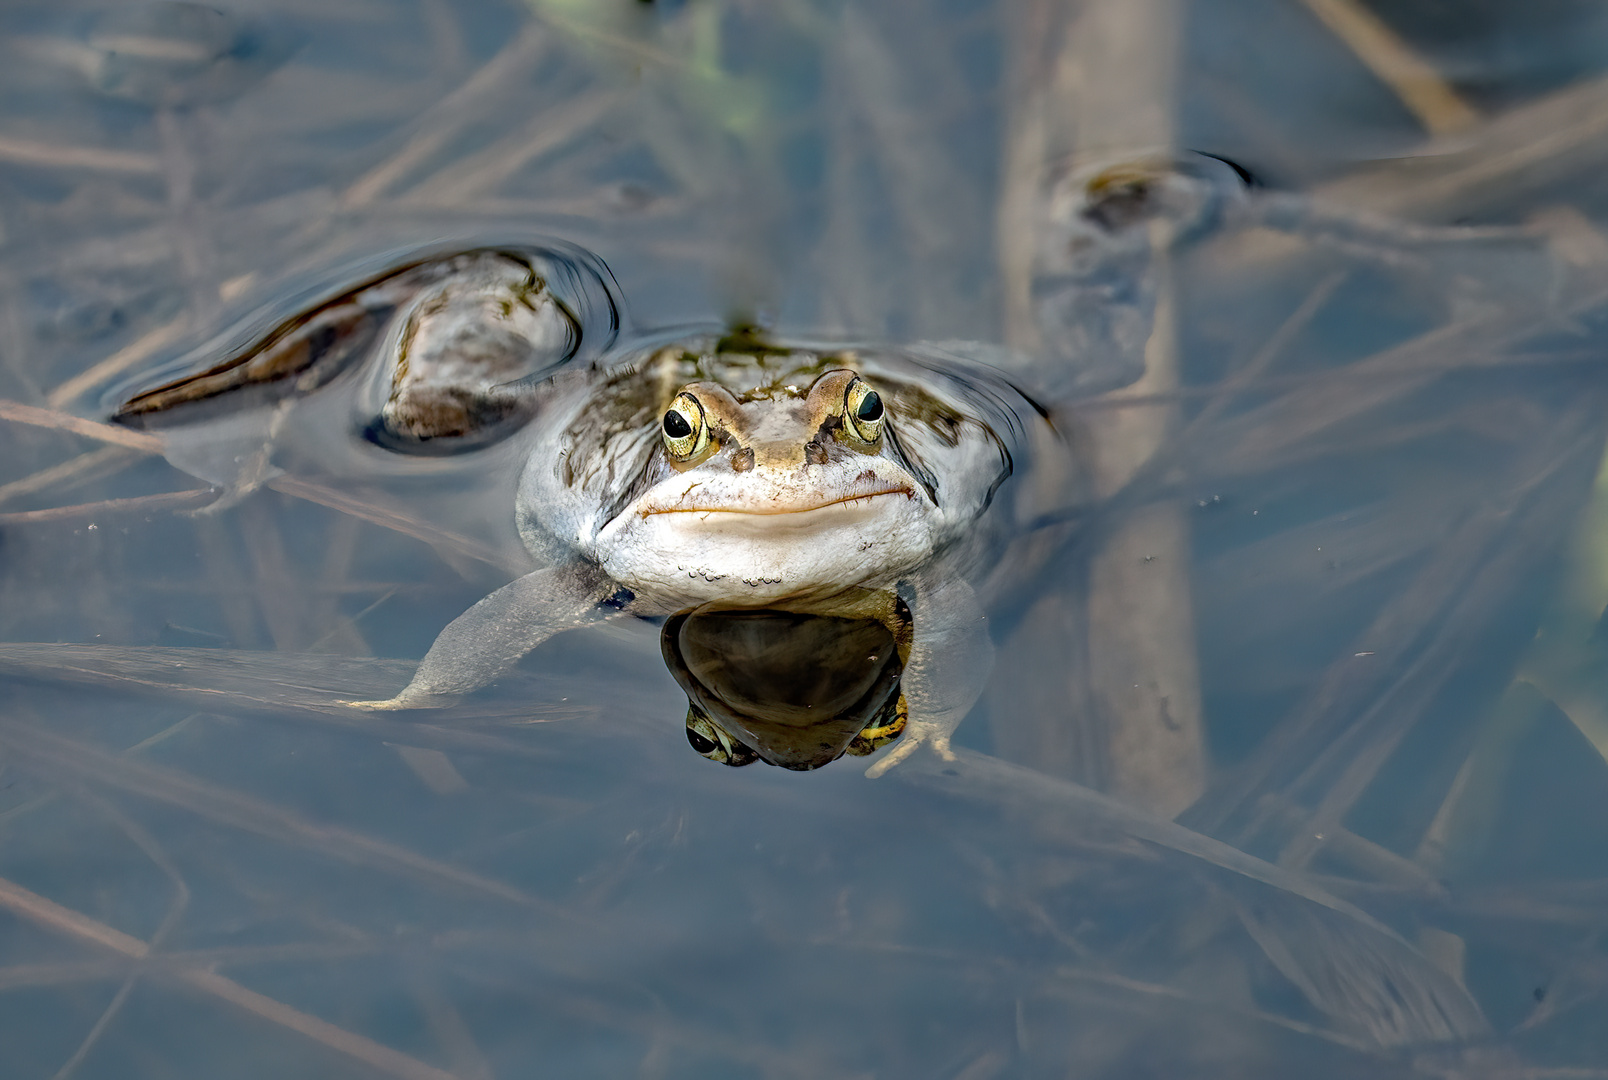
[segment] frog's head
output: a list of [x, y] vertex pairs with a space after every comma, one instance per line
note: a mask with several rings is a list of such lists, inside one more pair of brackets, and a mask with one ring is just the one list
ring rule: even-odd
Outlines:
[[782, 601], [831, 599], [849, 587], [888, 588], [960, 541], [977, 536], [977, 523], [1010, 473], [1030, 406], [1007, 384], [980, 368], [962, 370], [943, 357], [906, 350], [814, 350], [726, 338], [665, 345], [569, 375], [539, 419], [520, 487], [517, 522], [529, 548], [556, 560], [580, 555], [659, 611], [716, 603], [755, 607]]
[[740, 396], [718, 381], [695, 381], [679, 386], [656, 422], [657, 441], [634, 497], [600, 532], [597, 546], [605, 568], [618, 580], [690, 600], [800, 596], [896, 575], [930, 556], [935, 495], [899, 453], [892, 406], [871, 381], [849, 368], [828, 368], [805, 385], [779, 384]]

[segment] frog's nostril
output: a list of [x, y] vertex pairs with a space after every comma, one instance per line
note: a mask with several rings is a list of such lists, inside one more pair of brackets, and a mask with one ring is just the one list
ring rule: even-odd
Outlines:
[[828, 460], [827, 450], [821, 443], [813, 441], [806, 445], [806, 458], [809, 463], [823, 466]]
[[751, 448], [743, 448], [733, 454], [731, 461], [733, 470], [740, 473], [752, 469], [755, 463], [755, 451]]

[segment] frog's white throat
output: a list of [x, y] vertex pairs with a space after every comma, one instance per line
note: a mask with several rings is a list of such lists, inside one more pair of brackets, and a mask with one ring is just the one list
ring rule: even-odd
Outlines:
[[668, 607], [717, 602], [757, 606], [780, 601], [824, 598], [854, 587], [884, 587], [923, 562], [933, 553], [933, 501], [909, 474], [889, 459], [868, 457], [860, 461], [743, 472], [691, 470], [656, 483], [598, 533], [596, 556], [608, 575], [643, 598]]

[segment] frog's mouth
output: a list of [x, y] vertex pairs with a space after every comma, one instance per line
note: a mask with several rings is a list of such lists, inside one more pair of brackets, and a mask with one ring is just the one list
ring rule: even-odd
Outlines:
[[682, 502], [672, 506], [646, 506], [639, 512], [643, 518], [667, 514], [695, 514], [699, 515], [728, 514], [755, 516], [771, 516], [807, 514], [839, 507], [851, 510], [876, 499], [894, 496], [916, 499], [914, 488], [901, 485], [890, 485], [873, 490], [853, 492], [829, 499], [821, 499], [805, 503], [770, 501], [754, 501], [741, 503], [694, 500]]

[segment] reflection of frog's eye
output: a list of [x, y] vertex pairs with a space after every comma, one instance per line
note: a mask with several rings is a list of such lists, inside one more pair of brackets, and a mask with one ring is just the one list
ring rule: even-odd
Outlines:
[[856, 377], [849, 385], [845, 393], [844, 428], [857, 439], [865, 443], [875, 443], [881, 434], [886, 413], [880, 395]]
[[687, 741], [700, 755], [720, 763], [735, 767], [746, 766], [758, 760], [758, 756], [752, 749], [737, 741], [690, 703], [686, 724]]
[[903, 694], [899, 694], [892, 708], [886, 708], [854, 738], [846, 752], [855, 756], [865, 756], [899, 738], [905, 730], [908, 719], [908, 706]]
[[662, 418], [662, 430], [665, 447], [673, 457], [684, 460], [694, 457], [708, 446], [709, 436], [702, 406], [692, 394], [680, 393]]

